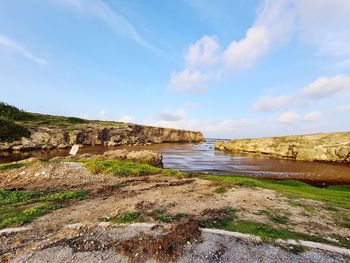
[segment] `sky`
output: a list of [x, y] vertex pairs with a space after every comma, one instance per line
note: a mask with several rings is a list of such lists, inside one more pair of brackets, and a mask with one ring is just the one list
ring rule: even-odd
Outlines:
[[75, 116], [90, 119], [114, 120], [165, 127], [169, 127], [202, 131], [206, 137], [219, 138], [243, 138], [325, 132], [350, 131], [350, 0], [148, 0], [13, 0], [0, 2], [0, 100], [28, 111], [59, 115]]

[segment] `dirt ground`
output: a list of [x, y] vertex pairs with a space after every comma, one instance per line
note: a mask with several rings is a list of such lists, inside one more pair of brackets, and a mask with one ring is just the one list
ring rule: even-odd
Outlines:
[[[176, 225], [158, 224], [158, 228], [150, 229], [145, 233], [136, 228], [120, 231], [126, 227], [104, 227], [104, 219], [109, 219], [123, 212], [135, 210], [151, 211], [155, 209], [162, 209], [170, 214], [186, 214], [194, 217], [202, 215], [204, 210], [231, 207], [237, 209], [237, 219], [265, 223], [280, 228], [279, 224], [271, 221], [266, 215], [259, 212], [264, 209], [288, 216], [289, 222], [285, 229], [331, 238], [335, 235], [350, 238], [350, 229], [334, 224], [333, 214], [325, 210], [305, 211], [304, 207], [292, 205], [291, 200], [272, 190], [239, 186], [235, 186], [221, 194], [214, 192], [218, 186], [214, 183], [196, 178], [190, 179], [185, 178], [181, 179], [159, 175], [139, 177], [116, 177], [108, 175], [94, 175], [88, 172], [82, 164], [73, 162], [46, 162], [23, 168], [0, 172], [0, 189], [39, 191], [51, 189], [91, 189], [91, 197], [85, 200], [73, 202], [69, 207], [60, 209], [41, 217], [26, 225], [28, 230], [20, 232], [0, 235], [0, 262], [53, 262], [48, 255], [55, 255], [55, 262], [113, 262], [122, 262], [128, 260], [133, 262], [160, 261], [167, 262], [171, 260], [182, 262], [237, 262], [224, 260], [230, 258], [227, 244], [222, 248], [217, 244], [225, 244], [221, 238], [201, 233], [193, 222], [187, 221], [178, 227]], [[283, 262], [322, 262], [313, 260], [322, 255], [325, 262], [346, 262], [346, 260], [313, 252], [305, 259], [299, 255], [287, 256], [289, 252], [283, 251], [282, 255], [289, 259]], [[212, 258], [200, 258], [202, 246], [207, 241]], [[232, 237], [228, 242], [238, 247], [243, 251], [250, 248]], [[322, 203], [309, 200], [297, 200], [311, 207], [323, 206]], [[251, 246], [277, 251], [275, 247], [264, 243]], [[154, 244], [146, 249], [142, 247], [143, 241]], [[186, 261], [194, 258], [193, 250], [199, 253], [196, 261]], [[91, 260], [79, 258], [89, 252]], [[214, 245], [209, 243], [210, 238], [220, 240]], [[158, 223], [149, 216], [147, 223]], [[236, 251], [230, 253], [239, 259]], [[281, 262], [283, 261], [259, 261], [263, 262]], [[191, 246], [195, 242], [195, 247]]]

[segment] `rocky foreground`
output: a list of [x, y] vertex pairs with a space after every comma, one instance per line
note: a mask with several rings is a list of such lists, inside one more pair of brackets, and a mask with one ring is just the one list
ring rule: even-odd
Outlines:
[[340, 132], [338, 133], [325, 133], [306, 135], [272, 137], [249, 139], [236, 139], [226, 142], [221, 141], [217, 142], [215, 148], [219, 150], [225, 151], [253, 153], [261, 154], [279, 158], [286, 158], [307, 161], [326, 161], [350, 164], [350, 132]]
[[0, 166], [0, 262], [186, 262], [267, 262], [349, 262], [350, 249], [350, 195], [347, 186], [321, 189], [296, 182], [277, 182], [251, 178], [188, 174], [161, 168], [161, 156], [158, 152], [141, 151], [109, 151], [100, 156], [86, 155], [54, 159], [44, 162], [33, 159]]

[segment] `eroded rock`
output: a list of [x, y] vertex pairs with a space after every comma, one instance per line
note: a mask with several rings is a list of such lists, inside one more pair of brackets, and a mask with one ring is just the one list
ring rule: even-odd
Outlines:
[[292, 136], [272, 137], [249, 139], [239, 139], [226, 142], [221, 141], [217, 142], [215, 148], [224, 151], [234, 151], [266, 154], [274, 157], [296, 159], [296, 160], [317, 161], [327, 161], [345, 163], [350, 163], [350, 132], [344, 132], [340, 133], [326, 133], [307, 135]]

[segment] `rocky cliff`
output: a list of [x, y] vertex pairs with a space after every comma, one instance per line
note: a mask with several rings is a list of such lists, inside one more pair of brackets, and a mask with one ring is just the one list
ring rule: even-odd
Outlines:
[[118, 125], [85, 124], [75, 125], [74, 128], [70, 127], [48, 127], [42, 126], [29, 129], [31, 133], [30, 137], [10, 142], [0, 142], [0, 151], [20, 151], [41, 149], [66, 148], [76, 144], [83, 146], [105, 145], [107, 146], [132, 145], [153, 143], [176, 142], [199, 142], [205, 140], [201, 132], [155, 127], [139, 125], [119, 123]]
[[271, 156], [281, 158], [287, 158], [299, 160], [316, 161], [327, 161], [345, 163], [350, 163], [350, 132], [343, 132], [341, 133], [326, 133], [307, 135], [294, 136], [272, 137], [252, 139], [239, 139], [226, 142], [221, 141], [217, 142], [215, 148], [219, 150], [228, 151], [248, 152], [251, 153], [265, 154]]

